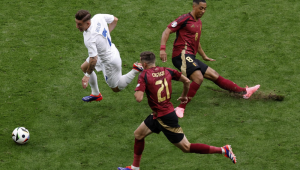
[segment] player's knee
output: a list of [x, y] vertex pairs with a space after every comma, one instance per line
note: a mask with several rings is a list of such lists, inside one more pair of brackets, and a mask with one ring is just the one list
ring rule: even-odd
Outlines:
[[205, 78], [210, 80], [213, 81], [217, 80], [219, 76], [219, 73], [217, 72], [213, 69], [209, 67], [208, 67], [207, 71], [206, 71], [204, 76]]
[[200, 76], [195, 77], [197, 78], [192, 79], [192, 81], [200, 85], [202, 84], [203, 80], [203, 76], [202, 75]]
[[145, 137], [141, 134], [136, 130], [135, 129], [134, 134], [134, 135], [137, 140], [141, 140]]
[[190, 145], [191, 144], [188, 143], [184, 144], [181, 150], [185, 153], [189, 153], [190, 151]]
[[200, 85], [202, 84], [203, 80], [203, 76], [201, 72], [199, 71], [201, 70], [197, 70], [191, 74], [189, 78], [194, 82]]
[[204, 79], [203, 80], [203, 76], [202, 76], [198, 78], [196, 83], [200, 85], [201, 85]]
[[217, 73], [214, 69], [212, 72], [212, 76], [214, 80], [215, 79], [216, 80], [219, 76], [218, 71]]

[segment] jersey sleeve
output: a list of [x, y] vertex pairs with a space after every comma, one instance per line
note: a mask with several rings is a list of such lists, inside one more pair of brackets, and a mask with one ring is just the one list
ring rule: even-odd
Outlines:
[[182, 74], [182, 73], [176, 70], [169, 68], [166, 69], [170, 72], [170, 73], [172, 76], [172, 80], [174, 80], [178, 81], [180, 78]]
[[109, 14], [101, 14], [101, 15], [109, 25], [111, 23], [114, 21], [114, 16]]
[[138, 81], [138, 83], [135, 89], [135, 91], [140, 91], [145, 92], [146, 86], [145, 80], [144, 76], [145, 78], [145, 73], [142, 72], [139, 76]]
[[183, 15], [179, 17], [168, 25], [167, 27], [173, 32], [175, 32], [180, 29], [183, 24], [185, 23], [188, 18], [186, 14], [184, 15]]
[[97, 52], [96, 41], [89, 41], [86, 45], [86, 46], [88, 50], [89, 57], [93, 57], [97, 56], [98, 53]]

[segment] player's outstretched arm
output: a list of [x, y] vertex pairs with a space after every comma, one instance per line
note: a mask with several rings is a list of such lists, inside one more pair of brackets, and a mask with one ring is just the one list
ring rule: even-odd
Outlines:
[[90, 57], [89, 59], [89, 63], [86, 73], [91, 74], [95, 69], [95, 67], [97, 62], [98, 56], [94, 56], [96, 57]]
[[97, 64], [97, 59], [98, 57], [96, 56], [94, 57], [90, 57], [89, 60], [88, 67], [86, 71], [85, 75], [82, 79], [82, 85], [84, 89], [87, 88], [90, 76], [90, 74], [95, 70], [96, 62]]
[[203, 60], [208, 61], [215, 61], [215, 60], [208, 57], [206, 55], [201, 46], [200, 42], [199, 41], [198, 52], [203, 59]]
[[180, 97], [176, 100], [180, 100], [182, 104], [187, 103], [188, 99], [187, 94], [189, 90], [190, 82], [190, 80], [186, 77], [183, 75], [182, 74], [179, 80], [179, 81], [183, 82], [183, 91], [181, 97]]
[[134, 95], [136, 99], [137, 102], [141, 102], [143, 100], [144, 92], [140, 91], [136, 91]]
[[109, 32], [113, 32], [111, 31], [116, 27], [118, 20], [118, 18], [116, 17], [114, 17], [114, 21], [108, 25], [109, 31]]
[[162, 34], [161, 42], [160, 51], [160, 57], [163, 62], [166, 62], [167, 60], [167, 55], [165, 49], [166, 51], [166, 44], [168, 40], [170, 34], [174, 32], [170, 31], [172, 30], [167, 27]]

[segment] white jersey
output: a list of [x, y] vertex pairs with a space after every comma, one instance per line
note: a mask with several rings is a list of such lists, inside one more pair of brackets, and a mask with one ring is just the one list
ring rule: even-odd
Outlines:
[[113, 15], [105, 14], [95, 14], [91, 20], [91, 24], [89, 28], [83, 33], [85, 46], [87, 47], [89, 55], [89, 57], [93, 57], [98, 56], [98, 59], [97, 64], [99, 62], [103, 64], [110, 63], [111, 59], [114, 55], [115, 51], [117, 50], [114, 44], [112, 43], [110, 33], [108, 28], [108, 24], [112, 23], [114, 21], [114, 17]]

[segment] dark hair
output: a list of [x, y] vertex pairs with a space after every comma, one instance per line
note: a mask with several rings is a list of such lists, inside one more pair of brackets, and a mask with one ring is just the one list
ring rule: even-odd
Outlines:
[[91, 19], [91, 14], [86, 10], [80, 10], [76, 13], [75, 18], [78, 20], [82, 20], [83, 22], [87, 21]]
[[155, 62], [155, 54], [149, 51], [144, 51], [146, 52], [142, 52], [140, 55], [141, 59], [141, 61], [148, 63], [146, 64], [154, 64]]
[[199, 4], [201, 2], [206, 3], [206, 1], [204, 0], [193, 0], [193, 3], [195, 3]]

